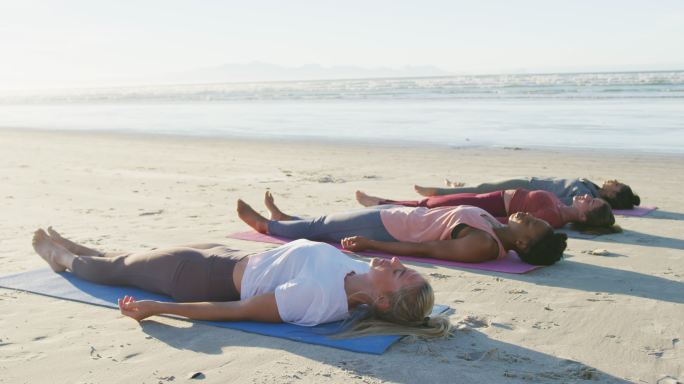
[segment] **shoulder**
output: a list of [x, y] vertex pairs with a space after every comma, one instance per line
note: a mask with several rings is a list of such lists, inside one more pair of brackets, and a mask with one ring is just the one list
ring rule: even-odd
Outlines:
[[462, 238], [463, 242], [463, 245], [467, 246], [469, 250], [480, 255], [496, 258], [499, 254], [499, 245], [496, 239], [491, 234], [479, 229], [470, 227], [468, 233]]

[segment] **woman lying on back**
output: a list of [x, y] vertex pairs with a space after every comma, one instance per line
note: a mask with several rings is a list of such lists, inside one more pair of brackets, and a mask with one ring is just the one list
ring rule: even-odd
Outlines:
[[592, 197], [605, 199], [613, 209], [631, 209], [641, 203], [638, 195], [634, 194], [629, 186], [616, 180], [606, 180], [601, 187], [585, 178], [569, 179], [542, 177], [528, 177], [522, 178], [505, 180], [489, 183], [484, 183], [471, 187], [465, 186], [461, 183], [456, 183], [446, 180], [447, 188], [415, 186], [415, 191], [424, 196], [434, 196], [464, 193], [484, 193], [521, 188], [529, 190], [542, 190], [554, 193], [565, 205], [571, 205], [573, 197], [587, 194]]
[[120, 313], [139, 321], [154, 315], [171, 314], [199, 320], [284, 322], [307, 326], [347, 319], [339, 336], [357, 336], [371, 334], [412, 335], [426, 337], [445, 337], [450, 331], [449, 320], [443, 316], [429, 317], [434, 303], [434, 295], [430, 284], [417, 272], [403, 266], [398, 260], [374, 259], [369, 263], [352, 259], [330, 245], [303, 240], [295, 241], [262, 253], [250, 254], [218, 244], [198, 244], [137, 253], [105, 253], [72, 242], [49, 228], [49, 235], [41, 229], [35, 232], [33, 240], [34, 250], [57, 272], [68, 270], [80, 278], [100, 284], [131, 286], [172, 297], [179, 302], [139, 301], [127, 296], [119, 300]]
[[527, 212], [547, 222], [554, 228], [560, 228], [569, 223], [573, 223], [576, 229], [584, 232], [601, 233], [612, 233], [619, 232], [620, 228], [614, 225], [615, 219], [610, 206], [607, 202], [599, 198], [593, 198], [588, 195], [574, 196], [571, 205], [565, 205], [552, 193], [540, 190], [531, 191], [524, 189], [513, 189], [480, 194], [468, 193], [463, 193], [428, 197], [421, 200], [415, 200], [397, 201], [368, 195], [360, 191], [356, 191], [356, 199], [363, 206], [370, 206], [391, 204], [412, 207], [424, 207], [431, 208], [449, 206], [472, 205], [483, 209], [505, 224], [508, 220], [508, 216], [518, 212]]
[[314, 219], [303, 219], [285, 214], [274, 204], [272, 195], [267, 191], [264, 203], [271, 214], [270, 220], [262, 216], [241, 200], [238, 200], [238, 214], [243, 221], [259, 232], [294, 239], [302, 238], [332, 242], [340, 242], [344, 248], [353, 251], [373, 250], [398, 255], [429, 257], [462, 262], [482, 262], [504, 258], [509, 250], [515, 250], [522, 260], [530, 264], [549, 265], [559, 261], [566, 246], [567, 235], [554, 232], [553, 228], [546, 222], [526, 213], [520, 212], [510, 216], [508, 224], [502, 224], [484, 210], [471, 206], [427, 208], [423, 207], [414, 208], [388, 205], [369, 207], [364, 209], [322, 216]]

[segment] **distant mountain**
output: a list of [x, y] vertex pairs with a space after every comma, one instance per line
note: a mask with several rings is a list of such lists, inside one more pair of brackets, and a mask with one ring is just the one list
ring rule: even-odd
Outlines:
[[291, 67], [283, 66], [260, 62], [251, 62], [240, 64], [229, 64], [178, 73], [162, 75], [152, 80], [156, 82], [171, 83], [210, 83], [233, 82], [272, 81], [316, 80], [365, 78], [410, 77], [445, 76], [451, 75], [451, 73], [434, 66], [408, 66], [396, 68], [382, 67], [367, 68], [356, 66], [324, 66], [313, 64]]

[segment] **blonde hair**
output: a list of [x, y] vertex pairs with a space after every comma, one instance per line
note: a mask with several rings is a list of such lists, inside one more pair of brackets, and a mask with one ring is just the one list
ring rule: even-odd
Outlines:
[[407, 335], [428, 338], [434, 338], [445, 337], [451, 334], [452, 327], [448, 318], [444, 315], [430, 316], [434, 303], [434, 291], [427, 281], [422, 284], [410, 287], [406, 287], [389, 296], [389, 308], [383, 311], [374, 306], [359, 306], [342, 325], [342, 330], [334, 336], [338, 338], [357, 337], [369, 335]]

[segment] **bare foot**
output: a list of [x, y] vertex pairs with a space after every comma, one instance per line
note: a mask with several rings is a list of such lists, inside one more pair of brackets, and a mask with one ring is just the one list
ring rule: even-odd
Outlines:
[[383, 200], [378, 197], [368, 195], [365, 193], [361, 191], [357, 190], [355, 193], [356, 200], [362, 205], [366, 207], [379, 205], [380, 201]]
[[431, 187], [424, 187], [416, 185], [414, 185], [414, 190], [419, 194], [423, 196], [428, 197], [437, 195], [437, 188]]
[[47, 231], [49, 234], [51, 240], [65, 248], [74, 254], [81, 256], [103, 256], [103, 253], [93, 249], [83, 246], [63, 237], [55, 230], [51, 227], [48, 227]]
[[62, 272], [67, 269], [57, 261], [59, 249], [50, 239], [46, 232], [42, 229], [39, 229], [34, 232], [32, 243], [34, 249], [50, 266], [55, 272]]
[[255, 211], [252, 207], [240, 199], [238, 199], [237, 204], [237, 209], [238, 215], [244, 222], [257, 231], [261, 233], [267, 233], [268, 227], [268, 220]]
[[270, 219], [277, 221], [289, 221], [295, 218], [284, 213], [275, 205], [274, 201], [274, 197], [270, 191], [266, 191], [264, 199], [264, 203], [267, 209], [270, 213]]
[[456, 181], [452, 181], [448, 179], [445, 178], [444, 181], [446, 186], [448, 187], [455, 188], [459, 188], [465, 186], [465, 183], [463, 182]]

